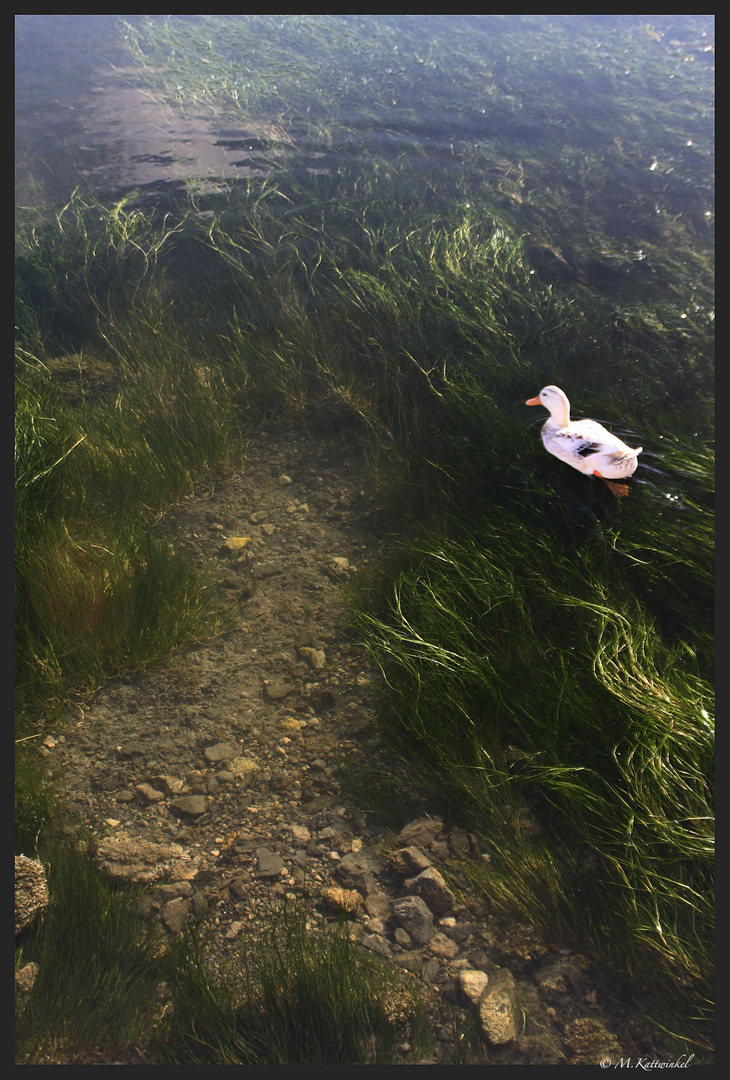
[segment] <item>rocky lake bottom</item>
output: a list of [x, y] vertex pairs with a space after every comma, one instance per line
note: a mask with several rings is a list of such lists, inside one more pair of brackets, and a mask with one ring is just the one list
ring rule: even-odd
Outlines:
[[[410, 781], [378, 737], [377, 700], [380, 672], [351, 632], [347, 588], [365, 574], [392, 537], [392, 527], [373, 493], [368, 463], [356, 441], [319, 439], [296, 428], [276, 428], [252, 436], [240, 471], [202, 485], [164, 516], [157, 529], [207, 567], [213, 562], [219, 595], [237, 606], [237, 627], [228, 634], [176, 655], [163, 667], [110, 681], [87, 702], [69, 708], [65, 725], [46, 737], [40, 749], [63, 797], [69, 827], [90, 832], [95, 859], [116, 879], [150, 883], [143, 906], [165, 935], [175, 935], [207, 911], [219, 957], [228, 955], [267, 925], [273, 908], [287, 897], [306, 898], [316, 923], [346, 918], [350, 935], [362, 946], [388, 959], [420, 983], [434, 1040], [434, 1052], [420, 1065], [453, 1062], [460, 1030], [478, 1030], [484, 1064], [599, 1064], [602, 1060], [676, 1059], [676, 1049], [662, 1041], [571, 944], [544, 942], [531, 927], [493, 914], [454, 866], [459, 859], [489, 860], [474, 835], [432, 812], [413, 790], [411, 819], [399, 829], [355, 794], [342, 775], [366, 766], [400, 778], [406, 794]], [[136, 1048], [122, 1064], [145, 1064], [144, 1048]]]

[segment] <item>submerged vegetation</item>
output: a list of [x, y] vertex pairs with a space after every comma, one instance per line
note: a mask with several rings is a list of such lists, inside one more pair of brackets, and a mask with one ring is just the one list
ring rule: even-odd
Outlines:
[[[365, 78], [364, 104], [353, 114], [345, 67], [332, 91], [310, 55], [304, 68], [300, 32], [330, 71], [334, 38], [318, 34], [315, 17], [251, 17], [223, 25], [216, 17], [180, 22], [143, 17], [125, 28], [143, 83], [173, 107], [217, 113], [263, 140], [255, 174], [230, 184], [194, 185], [151, 206], [139, 191], [104, 201], [78, 189], [63, 207], [36, 206], [18, 211], [16, 410], [16, 631], [18, 730], [17, 847], [31, 853], [51, 804], [32, 779], [27, 742], [75, 696], [89, 692], [112, 674], [156, 660], [227, 625], [199, 574], [155, 535], [156, 519], [200, 474], [238, 458], [247, 426], [266, 415], [346, 423], [360, 432], [383, 492], [403, 507], [403, 539], [356, 598], [355, 622], [385, 675], [380, 730], [437, 805], [480, 835], [493, 860], [473, 882], [494, 905], [536, 922], [550, 940], [573, 939], [640, 993], [652, 1017], [706, 1046], [712, 994], [713, 697], [712, 253], [707, 224], [711, 173], [700, 104], [702, 81], [676, 47], [658, 57], [652, 35], [633, 39], [617, 24], [611, 54], [587, 47], [588, 23], [570, 43], [588, 78], [600, 64], [615, 124], [609, 138], [587, 114], [571, 141], [530, 140], [512, 98], [521, 91], [500, 50], [477, 60], [466, 20], [448, 47], [467, 56], [459, 79], [485, 90], [467, 97], [450, 142], [416, 137], [418, 93], [445, 61], [429, 19], [409, 59], [393, 60], [393, 84]], [[550, 381], [565, 386], [578, 412], [619, 423], [645, 447], [630, 498], [620, 502], [543, 454], [523, 401]], [[292, 1031], [256, 1033], [257, 997], [221, 1005], [195, 949], [181, 960], [180, 1063], [314, 1063], [316, 1051], [289, 1043]], [[680, 80], [652, 114], [661, 136], [651, 151], [640, 147], [644, 99], [626, 119], [620, 71], [644, 58], [643, 76]], [[674, 101], [687, 95], [698, 130], [690, 163], [680, 155]], [[602, 197], [613, 184], [630, 193], [639, 171], [652, 174], [628, 213]], [[259, 69], [240, 75], [241, 39], [263, 32]], [[208, 1005], [196, 1050], [184, 1018], [196, 998]], [[575, 94], [547, 111], [556, 124], [575, 120]], [[523, 19], [523, 49], [536, 48], [545, 27]], [[385, 20], [376, 44], [392, 56], [397, 28]], [[347, 1030], [360, 1041], [346, 1060], [360, 1061], [368, 1038], [354, 1023]], [[402, 103], [376, 141], [375, 116]], [[363, 45], [356, 23], [344, 17], [332, 23]], [[478, 134], [483, 111], [492, 108], [493, 140]], [[554, 64], [567, 43], [553, 27]], [[701, 166], [690, 204], [683, 202], [698, 162]], [[231, 1044], [221, 1048], [220, 1016]], [[386, 64], [376, 49], [370, 72]]]
[[205, 918], [177, 939], [171, 948], [164, 949], [151, 921], [143, 918], [137, 906], [142, 890], [118, 889], [72, 846], [55, 844], [45, 849], [52, 903], [42, 924], [21, 947], [21, 962], [38, 962], [38, 976], [17, 1023], [17, 1064], [103, 1064], [143, 1042], [151, 1047], [156, 1064], [238, 1065], [342, 1065], [416, 1062], [430, 1043], [417, 984], [350, 940], [346, 925], [319, 923], [304, 906], [274, 906], [262, 938], [244, 934], [232, 956], [215, 955], [211, 972], [209, 930]]

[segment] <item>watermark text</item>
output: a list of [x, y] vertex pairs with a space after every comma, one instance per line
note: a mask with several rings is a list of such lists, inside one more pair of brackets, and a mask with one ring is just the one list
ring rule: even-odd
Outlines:
[[600, 1061], [601, 1068], [636, 1068], [646, 1070], [654, 1069], [687, 1068], [691, 1063], [695, 1054], [684, 1054], [673, 1060], [664, 1060], [641, 1057], [634, 1058], [628, 1057], [622, 1057], [618, 1059], [605, 1058]]

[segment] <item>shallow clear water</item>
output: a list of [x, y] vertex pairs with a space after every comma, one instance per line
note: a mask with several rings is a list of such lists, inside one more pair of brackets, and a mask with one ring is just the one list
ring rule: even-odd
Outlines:
[[256, 138], [256, 131], [276, 124], [315, 170], [349, 158], [408, 155], [436, 182], [486, 159], [504, 173], [522, 168], [549, 191], [548, 163], [554, 179], [586, 197], [580, 174], [587, 161], [601, 161], [594, 172], [612, 205], [612, 222], [618, 233], [639, 225], [642, 216], [671, 211], [692, 215], [698, 225], [713, 213], [714, 23], [710, 16], [171, 16], [67, 16], [16, 16], [17, 163], [20, 194], [30, 173], [61, 199], [82, 178], [99, 189], [159, 183], [176, 177], [234, 177], [265, 167], [272, 139]]
[[[714, 18], [710, 16], [323, 16], [30, 16], [16, 16], [16, 203], [21, 208], [62, 205], [79, 186], [112, 201], [134, 188], [142, 205], [173, 205], [193, 190], [208, 195], [221, 185], [269, 177], [279, 185], [307, 178], [333, 178], [336, 187], [320, 189], [321, 206], [295, 207], [306, 214], [330, 206], [339, 186], [353, 219], [358, 215], [358, 173], [392, 170], [384, 222], [406, 225], [424, 207], [453, 224], [460, 211], [488, 209], [523, 238], [539, 280], [607, 304], [605, 337], [595, 341], [595, 354], [564, 365], [583, 399], [572, 394], [576, 414], [592, 406], [596, 418], [623, 425], [626, 438], [637, 416], [643, 429], [675, 423], [668, 414], [654, 416], [658, 379], [686, 435], [711, 439], [714, 308]], [[656, 342], [621, 344], [631, 319], [663, 328], [659, 339], [672, 341], [664, 361], [651, 360]], [[662, 477], [662, 446], [642, 432], [644, 481]], [[623, 414], [613, 412], [608, 389], [625, 387]], [[636, 363], [647, 367], [645, 380], [630, 373]], [[546, 358], [544, 381], [555, 380]], [[294, 182], [290, 198], [302, 198]]]
[[[544, 717], [573, 715], [583, 725], [570, 746], [552, 747], [559, 763], [597, 756], [599, 777], [614, 748], [591, 734], [623, 723], [640, 744], [653, 745], [657, 715], [677, 724], [670, 756], [681, 761], [693, 731], [704, 781], [712, 651], [713, 546], [714, 112], [714, 18], [706, 16], [17, 16], [16, 24], [18, 268], [21, 348], [79, 370], [82, 350], [104, 352], [93, 329], [130, 333], [122, 348], [165, 360], [165, 329], [189, 357], [219, 364], [244, 409], [249, 389], [288, 403], [324, 386], [346, 405], [357, 394], [410, 465], [414, 500], [423, 495], [423, 521], [467, 534], [465, 564], [488, 574], [477, 602], [478, 659], [499, 657], [495, 717], [510, 676], [531, 737], [549, 727]], [[626, 500], [545, 454], [525, 400], [553, 381], [564, 387], [578, 416], [588, 413], [643, 451]], [[501, 562], [514, 608], [504, 628], [492, 618], [492, 572]], [[477, 574], [458, 565], [442, 582], [446, 605]], [[521, 651], [528, 669], [545, 675], [545, 696], [529, 699]], [[490, 679], [481, 673], [475, 714], [490, 727], [493, 712], [482, 707]], [[565, 631], [564, 621], [591, 610], [590, 632]], [[413, 603], [429, 625], [439, 602], [421, 604], [417, 573]], [[453, 537], [431, 536], [437, 568]], [[157, 263], [156, 237], [167, 228], [176, 235]], [[440, 668], [427, 709], [433, 719], [444, 682]], [[464, 705], [457, 693], [443, 705], [448, 724]], [[606, 670], [617, 677], [597, 687], [595, 664], [606, 657]], [[644, 787], [620, 772], [629, 802]], [[472, 617], [458, 604], [456, 639]], [[78, 188], [82, 194], [57, 220], [55, 214]], [[435, 620], [437, 647], [450, 628]], [[637, 734], [635, 716], [652, 721]], [[649, 837], [656, 814], [645, 814]]]

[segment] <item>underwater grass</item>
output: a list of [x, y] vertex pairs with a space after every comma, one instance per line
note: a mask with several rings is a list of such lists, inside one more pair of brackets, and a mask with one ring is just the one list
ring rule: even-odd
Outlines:
[[[208, 579], [153, 532], [164, 507], [191, 487], [194, 476], [234, 459], [240, 451], [239, 432], [228, 397], [206, 365], [202, 348], [191, 356], [169, 318], [169, 301], [160, 302], [164, 276], [152, 269], [168, 225], [158, 230], [122, 202], [108, 209], [79, 195], [47, 225], [24, 220], [21, 226], [18, 308], [37, 313], [28, 337], [21, 318], [16, 369], [15, 456], [16, 484], [16, 696], [21, 736], [30, 717], [57, 715], [69, 692], [90, 692], [108, 675], [169, 655], [169, 651], [219, 631], [227, 622], [211, 599]], [[28, 280], [30, 263], [44, 269], [44, 289]]]
[[148, 1034], [157, 1011], [155, 998], [160, 979], [159, 946], [154, 928], [139, 915], [136, 907], [139, 890], [118, 890], [103, 873], [93, 868], [86, 853], [71, 845], [57, 842], [45, 848], [43, 858], [48, 877], [50, 902], [39, 926], [16, 943], [16, 968], [31, 961], [38, 964], [37, 977], [16, 1021], [16, 1064], [109, 1060]]
[[[584, 546], [577, 563], [558, 555], [545, 540], [528, 539], [505, 513], [485, 520], [465, 539], [427, 536], [409, 547], [407, 567], [393, 580], [382, 615], [361, 615], [363, 635], [382, 667], [386, 683], [382, 728], [386, 739], [410, 765], [426, 789], [483, 838], [495, 866], [480, 877], [481, 887], [492, 900], [540, 923], [547, 934], [576, 936], [612, 967], [674, 995], [679, 982], [700, 1009], [711, 995], [712, 871], [714, 819], [712, 689], [691, 648], [665, 642], [636, 600], [595, 572], [606, 555]], [[535, 842], [520, 837], [520, 815], [536, 816], [543, 833]]]
[[[172, 1016], [157, 1051], [160, 1063], [211, 1065], [346, 1065], [417, 1063], [427, 1048], [423, 1009], [418, 992], [397, 969], [368, 953], [350, 939], [347, 923], [313, 926], [310, 915], [301, 904], [285, 903], [279, 911], [273, 911], [262, 938], [250, 940], [245, 931], [235, 960], [223, 961], [217, 978], [211, 977], [201, 927], [187, 935], [176, 948]], [[405, 1037], [411, 1049], [404, 1055], [395, 1045]]]
[[[530, 245], [473, 179], [454, 193], [415, 193], [405, 160], [321, 177], [254, 180], [205, 197], [197, 193], [173, 216], [146, 215], [130, 203], [105, 211], [82, 200], [50, 225], [52, 243], [33, 222], [21, 270], [21, 344], [19, 596], [22, 701], [61, 700], [81, 672], [132, 663], [216, 629], [216, 622], [194, 621], [206, 594], [150, 532], [157, 515], [203, 470], [236, 451], [240, 427], [267, 413], [309, 422], [317, 410], [357, 427], [415, 542], [381, 595], [362, 593], [361, 631], [382, 664], [390, 690], [383, 703], [383, 730], [430, 793], [491, 838], [494, 868], [481, 885], [497, 903], [563, 932], [579, 931], [597, 956], [640, 981], [679, 986], [693, 1004], [708, 996], [711, 704], [707, 681], [713, 642], [706, 601], [712, 587], [712, 486], [708, 381], [712, 354], [706, 319], [680, 320], [650, 293], [633, 309], [534, 267]], [[549, 380], [583, 391], [579, 412], [623, 420], [641, 430], [646, 464], [619, 510], [596, 485], [545, 456], [522, 403]], [[87, 362], [111, 368], [107, 392], [91, 394]], [[537, 843], [523, 837], [518, 821], [525, 810], [544, 824]], [[652, 433], [665, 425], [676, 430], [671, 443]], [[60, 375], [78, 369], [73, 391]]]

